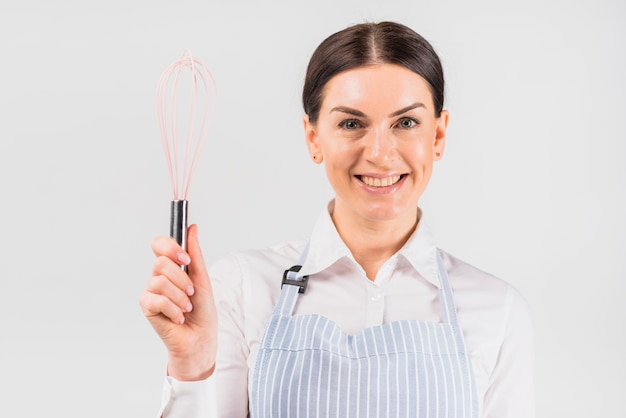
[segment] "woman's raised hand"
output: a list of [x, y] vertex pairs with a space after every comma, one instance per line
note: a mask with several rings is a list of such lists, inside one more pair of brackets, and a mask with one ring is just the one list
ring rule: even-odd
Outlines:
[[[139, 302], [144, 314], [164, 343], [168, 351], [168, 375], [182, 381], [202, 380], [210, 376], [214, 369], [217, 345], [217, 317], [211, 285], [198, 241], [197, 226], [193, 225], [188, 228], [187, 253], [171, 237], [156, 237], [152, 243], [152, 249], [157, 258], [154, 264], [152, 275], [145, 289], [142, 293]], [[180, 265], [188, 265], [188, 274], [181, 269]]]

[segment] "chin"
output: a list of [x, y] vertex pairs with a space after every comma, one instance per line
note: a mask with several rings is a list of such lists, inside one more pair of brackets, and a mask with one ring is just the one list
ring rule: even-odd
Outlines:
[[398, 220], [408, 215], [409, 211], [412, 211], [411, 214], [416, 213], [417, 209], [417, 205], [403, 207], [399, 207], [394, 205], [387, 205], [381, 206], [377, 206], [366, 208], [362, 211], [364, 218], [368, 219], [372, 221], [389, 221]]

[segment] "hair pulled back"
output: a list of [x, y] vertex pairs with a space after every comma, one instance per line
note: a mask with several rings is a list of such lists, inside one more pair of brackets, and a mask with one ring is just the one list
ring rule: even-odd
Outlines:
[[443, 108], [444, 96], [444, 77], [440, 59], [428, 41], [408, 27], [395, 22], [357, 24], [335, 33], [324, 40], [314, 52], [308, 65], [303, 91], [303, 109], [313, 124], [317, 121], [322, 101], [324, 87], [331, 78], [341, 72], [368, 65], [379, 64], [396, 64], [404, 67], [423, 77], [429, 85], [435, 108], [435, 115], [439, 117]]

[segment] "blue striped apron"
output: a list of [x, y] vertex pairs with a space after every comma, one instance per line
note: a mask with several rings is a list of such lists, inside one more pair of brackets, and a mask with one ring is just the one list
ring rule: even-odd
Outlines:
[[476, 418], [478, 406], [474, 380], [469, 358], [458, 323], [451, 287], [441, 260], [437, 257], [441, 283], [439, 293], [442, 323], [401, 320], [365, 329], [354, 335], [346, 335], [335, 323], [320, 315], [292, 315], [299, 294], [305, 291], [307, 277], [297, 277], [298, 265], [285, 272], [281, 294], [261, 341], [254, 372], [250, 403], [250, 413], [252, 418], [307, 417], [322, 417], [361, 418], [365, 417]]

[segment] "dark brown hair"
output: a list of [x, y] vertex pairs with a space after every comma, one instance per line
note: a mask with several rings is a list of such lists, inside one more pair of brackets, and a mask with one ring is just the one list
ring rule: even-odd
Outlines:
[[435, 108], [435, 115], [439, 117], [443, 108], [444, 96], [444, 77], [440, 60], [430, 43], [407, 26], [394, 22], [357, 24], [335, 33], [324, 40], [313, 53], [308, 66], [303, 91], [303, 107], [311, 122], [317, 122], [323, 97], [323, 90], [328, 81], [340, 72], [372, 64], [396, 64], [404, 67], [423, 77], [429, 85]]

